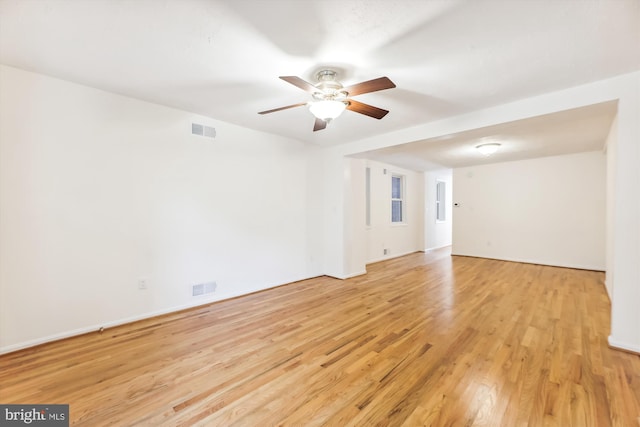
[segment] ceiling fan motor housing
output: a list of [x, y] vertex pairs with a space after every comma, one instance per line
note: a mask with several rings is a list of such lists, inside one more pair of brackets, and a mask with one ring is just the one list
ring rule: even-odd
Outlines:
[[336, 80], [337, 73], [332, 70], [323, 70], [317, 73], [316, 79], [320, 82], [314, 86], [320, 90], [311, 95], [317, 100], [323, 100], [342, 101], [346, 100], [348, 93], [342, 90], [344, 86]]

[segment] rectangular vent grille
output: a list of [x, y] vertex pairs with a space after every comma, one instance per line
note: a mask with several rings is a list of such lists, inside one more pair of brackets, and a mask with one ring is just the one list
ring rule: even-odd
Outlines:
[[201, 124], [196, 123], [192, 123], [192, 128], [191, 132], [193, 135], [202, 136], [209, 138], [215, 138], [216, 136], [216, 132], [215, 128]]
[[193, 297], [205, 295], [215, 292], [217, 286], [216, 282], [205, 282], [207, 283], [203, 283], [192, 285], [192, 295]]
[[207, 137], [211, 138], [215, 138], [216, 134], [216, 132], [215, 128], [208, 126], [204, 126], [204, 136]]

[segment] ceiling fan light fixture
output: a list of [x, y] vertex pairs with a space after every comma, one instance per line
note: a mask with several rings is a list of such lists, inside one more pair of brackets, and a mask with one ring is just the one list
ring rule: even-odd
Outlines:
[[328, 122], [329, 121], [338, 117], [345, 110], [346, 106], [344, 102], [333, 100], [324, 100], [320, 101], [317, 101], [310, 104], [309, 109], [315, 117]]
[[498, 150], [501, 145], [502, 144], [496, 143], [486, 143], [478, 145], [477, 144], [476, 148], [480, 153], [487, 157], [493, 154]]
[[262, 115], [306, 105], [315, 117], [313, 132], [324, 129], [330, 121], [338, 117], [345, 109], [380, 120], [386, 115], [389, 111], [351, 99], [354, 96], [397, 87], [387, 76], [354, 84], [345, 88], [341, 83], [335, 80], [336, 72], [331, 70], [323, 70], [316, 75], [319, 82], [314, 85], [296, 76], [280, 76], [280, 79], [297, 87], [311, 94], [313, 101], [294, 104], [258, 112]]

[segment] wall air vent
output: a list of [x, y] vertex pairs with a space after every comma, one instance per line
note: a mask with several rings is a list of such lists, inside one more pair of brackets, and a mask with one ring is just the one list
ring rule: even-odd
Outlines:
[[193, 297], [205, 295], [210, 294], [215, 292], [217, 285], [215, 281], [211, 281], [213, 282], [209, 282], [192, 285], [192, 295]]
[[202, 124], [194, 123], [192, 123], [191, 130], [192, 135], [203, 136], [209, 138], [215, 138], [216, 136], [216, 131], [214, 127], [207, 126]]

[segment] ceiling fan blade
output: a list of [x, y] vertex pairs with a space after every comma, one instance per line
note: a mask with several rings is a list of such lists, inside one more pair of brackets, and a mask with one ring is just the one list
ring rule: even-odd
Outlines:
[[389, 78], [385, 77], [381, 77], [379, 78], [363, 82], [344, 88], [344, 89], [348, 94], [350, 96], [355, 96], [357, 95], [386, 89], [395, 88], [396, 86]]
[[378, 119], [383, 118], [389, 111], [363, 103], [353, 100], [349, 99], [346, 109], [362, 114]]
[[296, 76], [280, 76], [279, 78], [289, 83], [310, 93], [318, 92], [318, 89], [310, 83]]
[[297, 103], [299, 104], [295, 104], [282, 107], [274, 109], [258, 112], [258, 114], [266, 114], [275, 112], [291, 108], [302, 106], [306, 105], [308, 103]]
[[327, 122], [321, 119], [317, 118], [316, 118], [313, 131], [315, 132], [316, 131], [325, 129], [327, 125]]

